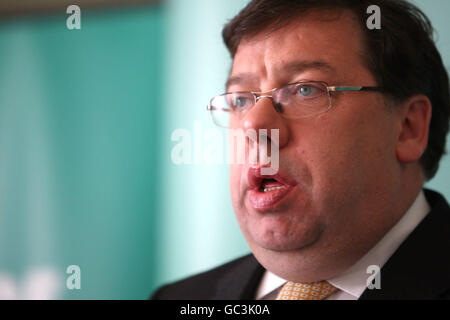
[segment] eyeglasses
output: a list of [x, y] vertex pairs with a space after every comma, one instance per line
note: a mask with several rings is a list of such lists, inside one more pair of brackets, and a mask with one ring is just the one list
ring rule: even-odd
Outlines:
[[262, 98], [271, 98], [276, 111], [286, 118], [291, 119], [314, 116], [328, 111], [332, 106], [330, 92], [355, 91], [383, 91], [383, 87], [359, 86], [330, 86], [326, 83], [321, 81], [302, 81], [289, 84], [282, 87], [263, 92], [232, 92], [223, 94], [212, 98], [207, 108], [211, 113], [213, 121], [217, 126], [228, 128], [239, 122], [250, 109]]

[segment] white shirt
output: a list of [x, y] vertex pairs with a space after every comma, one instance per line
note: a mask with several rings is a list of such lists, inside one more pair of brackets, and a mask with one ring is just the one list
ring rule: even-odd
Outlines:
[[[357, 300], [361, 295], [367, 286], [367, 280], [374, 272], [367, 272], [368, 265], [376, 265], [381, 269], [386, 262], [413, 230], [415, 229], [430, 210], [429, 205], [424, 195], [423, 191], [421, 191], [411, 206], [403, 216], [385, 235], [379, 242], [351, 267], [341, 274], [327, 281], [340, 290], [338, 290], [326, 299], [329, 300]], [[256, 294], [256, 299], [260, 300], [271, 300], [276, 298], [282, 286], [287, 280], [283, 279], [267, 270], [263, 276]]]

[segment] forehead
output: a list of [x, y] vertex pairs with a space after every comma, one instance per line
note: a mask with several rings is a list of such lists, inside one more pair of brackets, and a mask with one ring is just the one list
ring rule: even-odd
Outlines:
[[320, 11], [311, 11], [285, 26], [272, 32], [265, 30], [254, 36], [242, 39], [237, 49], [227, 87], [252, 82], [260, 82], [265, 80], [273, 82], [285, 82], [300, 74], [311, 73], [325, 74], [331, 76], [338, 74], [344, 77], [366, 70], [363, 57], [364, 56], [363, 33], [355, 15], [351, 11], [330, 12]]

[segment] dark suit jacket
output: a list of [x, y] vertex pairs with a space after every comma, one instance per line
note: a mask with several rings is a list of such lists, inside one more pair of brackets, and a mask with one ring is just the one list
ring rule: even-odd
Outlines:
[[[438, 193], [424, 189], [425, 195], [431, 208], [430, 212], [401, 245], [381, 269], [381, 289], [366, 289], [361, 296], [360, 300], [387, 299], [450, 299], [450, 207], [444, 198]], [[251, 254], [214, 269], [165, 286], [161, 288], [153, 294], [152, 299], [207, 299], [228, 300], [253, 299], [262, 276], [265, 270]]]

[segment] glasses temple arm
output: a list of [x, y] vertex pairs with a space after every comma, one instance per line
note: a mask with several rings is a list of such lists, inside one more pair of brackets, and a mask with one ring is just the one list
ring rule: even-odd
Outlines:
[[384, 88], [382, 87], [362, 86], [330, 86], [332, 87], [327, 87], [329, 91], [337, 92], [346, 91], [384, 91]]

